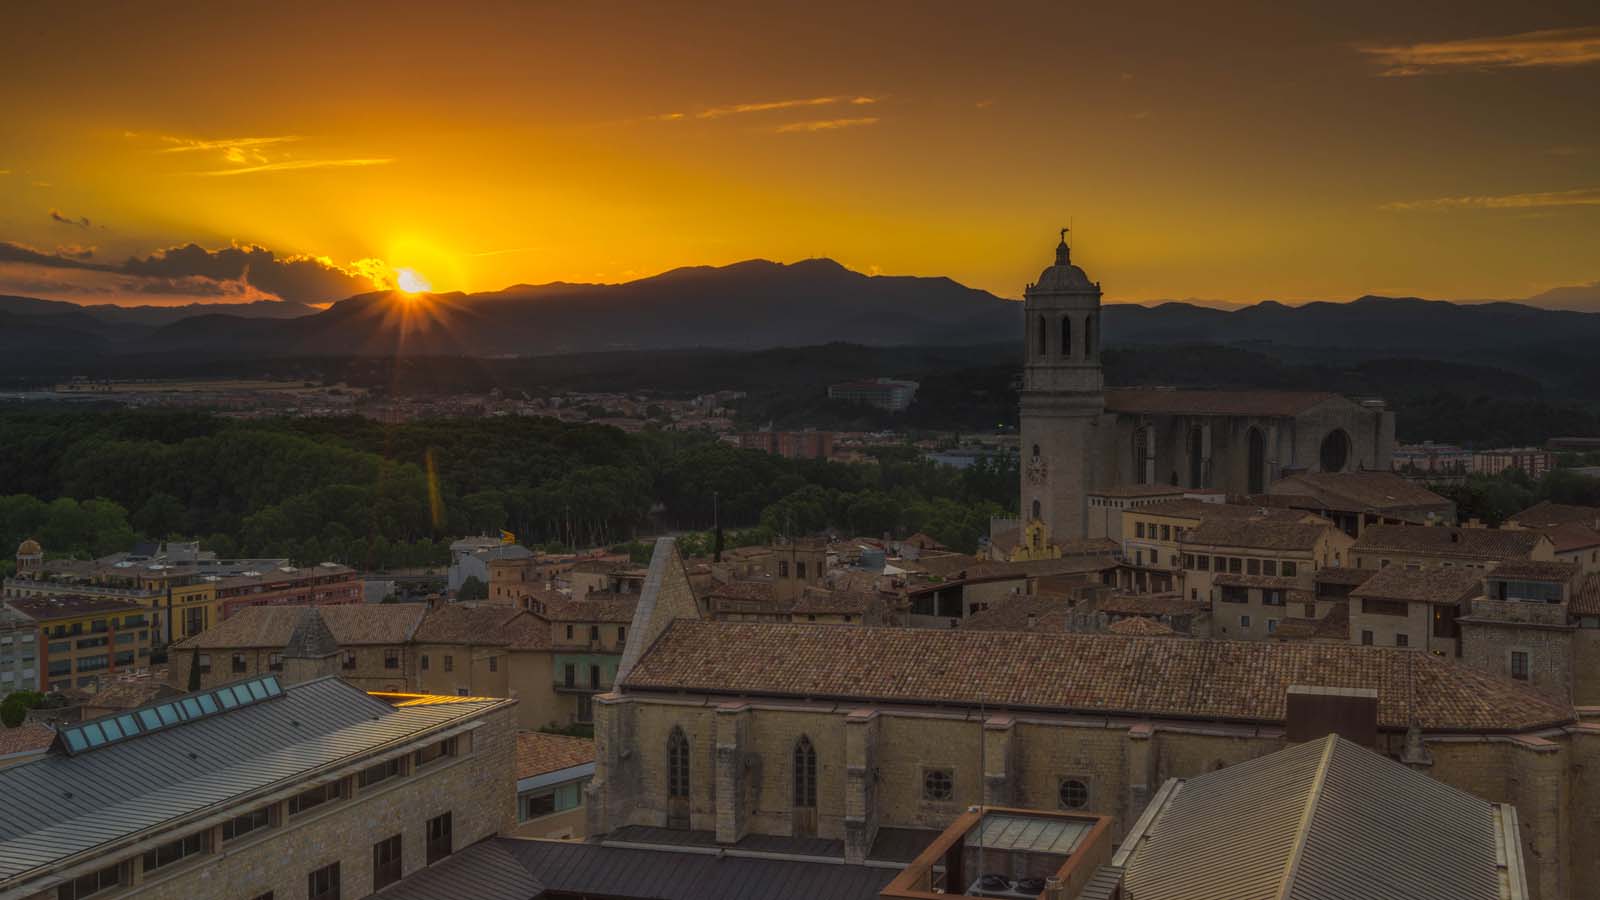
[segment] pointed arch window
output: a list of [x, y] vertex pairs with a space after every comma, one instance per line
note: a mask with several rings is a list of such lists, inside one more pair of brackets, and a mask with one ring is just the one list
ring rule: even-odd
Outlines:
[[681, 728], [675, 725], [668, 737], [668, 777], [669, 797], [689, 797], [690, 781], [689, 756], [690, 752], [689, 743]]
[[1070, 356], [1072, 345], [1072, 333], [1071, 316], [1065, 315], [1061, 318], [1060, 327], [1060, 351], [1062, 356]]
[[815, 748], [807, 736], [801, 736], [795, 745], [793, 753], [793, 802], [796, 807], [814, 808], [817, 804], [817, 769]]

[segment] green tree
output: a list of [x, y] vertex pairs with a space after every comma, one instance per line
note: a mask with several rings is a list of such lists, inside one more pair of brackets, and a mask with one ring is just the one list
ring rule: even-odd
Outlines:
[[44, 695], [38, 692], [26, 691], [18, 691], [7, 694], [4, 699], [0, 701], [0, 721], [5, 727], [12, 728], [18, 727], [24, 722], [27, 711], [39, 705], [44, 699]]
[[160, 539], [179, 532], [183, 529], [186, 507], [176, 496], [163, 492], [152, 493], [133, 517], [133, 525], [141, 534], [153, 539]]
[[485, 600], [488, 596], [487, 585], [475, 576], [468, 576], [463, 582], [457, 592], [457, 600], [464, 602]]

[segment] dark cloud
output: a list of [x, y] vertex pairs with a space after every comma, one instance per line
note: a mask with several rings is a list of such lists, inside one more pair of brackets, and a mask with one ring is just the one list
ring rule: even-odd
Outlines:
[[181, 247], [169, 248], [143, 258], [129, 258], [117, 270], [134, 275], [174, 278], [197, 276], [220, 281], [231, 280], [242, 281], [261, 291], [275, 295], [285, 300], [312, 303], [339, 299], [373, 289], [374, 285], [369, 278], [335, 265], [329, 260], [303, 256], [279, 257], [267, 248], [249, 245], [209, 250], [192, 243]]
[[91, 221], [86, 217], [74, 217], [64, 214], [60, 210], [52, 208], [49, 212], [49, 217], [55, 222], [81, 228], [87, 228], [91, 227]]
[[284, 300], [308, 303], [333, 301], [376, 288], [372, 278], [336, 265], [327, 259], [302, 256], [281, 257], [265, 247], [241, 245], [209, 250], [194, 243], [162, 250], [143, 257], [131, 257], [119, 264], [93, 263], [94, 247], [65, 246], [52, 253], [12, 242], [0, 241], [0, 261], [69, 269], [79, 269], [129, 276], [126, 287], [130, 292], [195, 295], [235, 295], [243, 291], [275, 296]]

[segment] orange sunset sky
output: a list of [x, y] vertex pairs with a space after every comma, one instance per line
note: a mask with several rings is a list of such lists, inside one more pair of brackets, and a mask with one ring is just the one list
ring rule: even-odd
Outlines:
[[[324, 303], [415, 269], [438, 290], [486, 291], [521, 282], [626, 280], [685, 265], [828, 256], [865, 273], [943, 275], [1014, 298], [1048, 259], [1057, 227], [1072, 222], [1076, 259], [1105, 284], [1108, 299], [1348, 299], [1367, 292], [1461, 299], [1514, 298], [1600, 280], [1600, 13], [1594, 5], [1486, 2], [1358, 3], [989, 3], [7, 3], [0, 16], [7, 99], [0, 120], [0, 292], [91, 302], [183, 302], [277, 297]], [[205, 251], [257, 246], [255, 253], [165, 252], [192, 243]]]

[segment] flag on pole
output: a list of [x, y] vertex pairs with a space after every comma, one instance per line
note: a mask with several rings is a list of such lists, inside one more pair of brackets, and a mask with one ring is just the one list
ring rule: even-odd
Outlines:
[[500, 535], [502, 544], [513, 544], [516, 540], [516, 536], [511, 531], [501, 530]]

